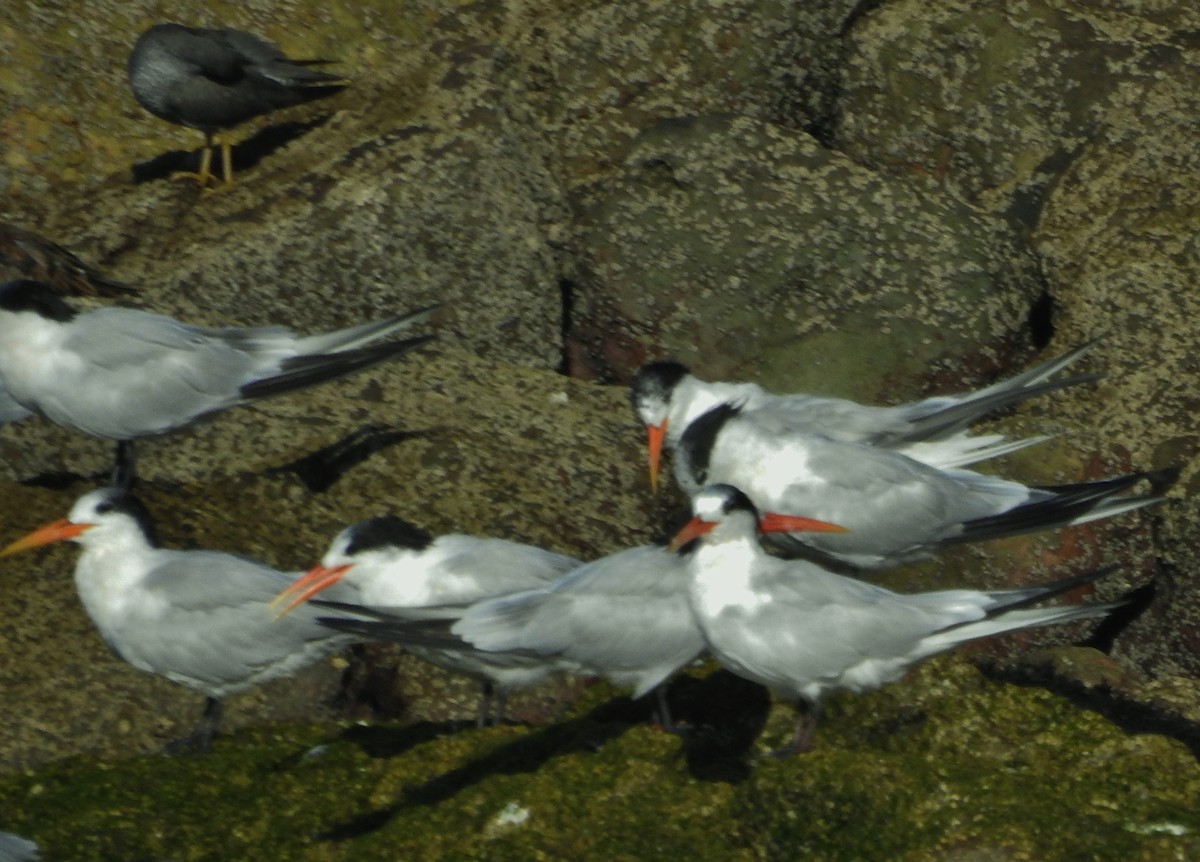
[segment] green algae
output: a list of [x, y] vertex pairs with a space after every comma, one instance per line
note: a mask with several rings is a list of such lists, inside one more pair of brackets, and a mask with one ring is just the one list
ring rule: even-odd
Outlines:
[[[534, 729], [512, 726], [475, 730], [444, 724], [258, 728], [219, 740], [211, 754], [187, 758], [139, 757], [108, 764], [79, 756], [0, 782], [4, 826], [40, 840], [48, 858], [71, 860], [159, 857], [181, 860], [562, 859], [1042, 859], [1181, 859], [1200, 851], [1199, 769], [1183, 745], [1161, 736], [1130, 736], [1101, 717], [1044, 690], [991, 683], [960, 656], [932, 661], [904, 682], [867, 696], [832, 698], [812, 752], [780, 762], [761, 753], [784, 738], [791, 715], [782, 704], [773, 708], [762, 738], [752, 747], [713, 753], [699, 742], [710, 729], [691, 703], [720, 701], [731, 715], [752, 708], [721, 673], [683, 677], [671, 693], [693, 730], [682, 739], [632, 719], [638, 707], [596, 685], [562, 721]], [[713, 770], [715, 762], [737, 760], [742, 769]]]

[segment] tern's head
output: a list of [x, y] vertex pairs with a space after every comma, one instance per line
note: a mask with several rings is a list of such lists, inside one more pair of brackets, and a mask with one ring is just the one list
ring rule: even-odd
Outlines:
[[354, 570], [371, 572], [375, 566], [386, 566], [409, 554], [421, 552], [433, 542], [433, 537], [427, 532], [396, 516], [387, 515], [361, 521], [343, 530], [334, 538], [320, 564], [314, 567], [287, 587], [272, 601], [273, 605], [291, 599], [278, 615], [285, 615], [306, 601], [336, 584]]
[[727, 484], [714, 484], [704, 488], [692, 498], [693, 517], [679, 532], [669, 545], [673, 549], [679, 549], [695, 539], [716, 542], [753, 536], [756, 531], [763, 533], [780, 532], [847, 532], [844, 527], [810, 518], [774, 513], [760, 513], [751, 500], [739, 489]]
[[663, 444], [668, 428], [673, 395], [680, 382], [690, 374], [689, 370], [681, 364], [673, 361], [655, 361], [642, 366], [635, 376], [630, 393], [632, 407], [639, 420], [645, 424], [648, 434], [648, 456], [651, 485], [656, 488]]
[[64, 302], [50, 285], [38, 281], [24, 279], [0, 282], [0, 311], [15, 313], [31, 313], [43, 318], [59, 322], [66, 322], [75, 317], [76, 311]]
[[138, 500], [123, 489], [110, 487], [90, 492], [79, 498], [66, 518], [47, 524], [0, 550], [2, 556], [60, 541], [74, 541], [82, 545], [119, 540], [139, 541], [157, 547], [157, 538], [147, 510]]

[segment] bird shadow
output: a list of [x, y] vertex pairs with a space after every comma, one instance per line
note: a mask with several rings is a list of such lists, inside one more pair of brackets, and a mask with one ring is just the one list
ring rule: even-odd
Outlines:
[[405, 431], [383, 424], [373, 423], [361, 427], [334, 443], [285, 464], [267, 469], [264, 475], [294, 474], [311, 493], [320, 493], [326, 491], [348, 471], [376, 453], [405, 440], [431, 437], [440, 430], [436, 428], [413, 431]]
[[[556, 757], [580, 753], [593, 753], [635, 726], [649, 722], [653, 698], [618, 697], [602, 703], [583, 716], [536, 729], [426, 781], [406, 787], [394, 803], [365, 813], [316, 835], [318, 841], [343, 841], [376, 832], [404, 810], [438, 804], [493, 776], [535, 772]], [[681, 755], [691, 776], [700, 780], [738, 782], [751, 775], [746, 756], [765, 723], [771, 699], [766, 689], [721, 670], [701, 679], [683, 676], [674, 681], [667, 695], [682, 744]], [[420, 723], [400, 728], [349, 728], [341, 738], [359, 745], [370, 757], [388, 758], [401, 756], [412, 748], [458, 729], [463, 723]]]
[[[250, 137], [236, 144], [231, 150], [232, 166], [235, 175], [254, 167], [265, 158], [311, 131], [324, 125], [333, 115], [327, 113], [307, 121], [291, 121], [263, 127]], [[190, 150], [175, 150], [160, 154], [146, 161], [135, 163], [131, 166], [132, 180], [135, 185], [169, 178], [177, 172], [195, 172], [199, 170], [203, 147]], [[220, 154], [213, 153], [214, 169], [219, 170]]]

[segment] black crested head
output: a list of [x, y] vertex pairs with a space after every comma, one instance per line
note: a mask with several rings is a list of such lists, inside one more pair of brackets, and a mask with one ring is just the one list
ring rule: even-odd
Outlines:
[[677, 450], [677, 457], [682, 459], [689, 469], [696, 484], [702, 486], [706, 484], [711, 454], [716, 438], [728, 420], [738, 415], [742, 409], [741, 405], [726, 402], [712, 408], [690, 423], [681, 436]]
[[95, 512], [100, 515], [116, 512], [125, 514], [134, 519], [149, 545], [153, 547], [162, 547], [152, 518], [149, 511], [144, 504], [127, 490], [115, 486], [108, 489], [105, 495], [95, 506]]
[[428, 547], [434, 541], [431, 534], [400, 518], [392, 515], [385, 515], [366, 520], [356, 525], [351, 529], [350, 542], [346, 549], [348, 556], [379, 548], [395, 547], [419, 551]]
[[42, 282], [25, 279], [2, 282], [0, 286], [0, 310], [15, 312], [33, 312], [44, 318], [64, 323], [74, 318], [77, 312], [63, 301], [50, 286]]
[[656, 399], [665, 403], [669, 402], [673, 391], [682, 379], [690, 373], [687, 367], [675, 361], [663, 360], [648, 363], [642, 366], [635, 375], [630, 392], [631, 403], [635, 411], [638, 411], [640, 402], [650, 399]]

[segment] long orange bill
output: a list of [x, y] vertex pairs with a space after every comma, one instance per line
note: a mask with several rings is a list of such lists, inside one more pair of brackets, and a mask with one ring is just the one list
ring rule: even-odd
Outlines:
[[675, 551], [697, 538], [712, 530], [716, 522], [704, 521], [698, 517], [694, 517], [685, 524], [667, 546], [669, 551]]
[[647, 446], [650, 483], [652, 491], [657, 491], [661, 456], [667, 425], [667, 419], [658, 425], [648, 427], [648, 442]]
[[832, 523], [804, 517], [769, 512], [761, 515], [758, 525], [759, 531], [763, 533], [790, 532], [809, 532], [842, 533], [850, 532], [848, 528]]
[[77, 524], [71, 522], [64, 518], [44, 526], [17, 540], [0, 551], [0, 557], [42, 546], [55, 542], [73, 539], [95, 525], [87, 523]]
[[[849, 532], [847, 528], [831, 523], [810, 518], [772, 513], [766, 513], [759, 517], [758, 528], [761, 533], [784, 532], [815, 532], [838, 533]], [[694, 516], [676, 535], [667, 547], [673, 552], [712, 530], [716, 522], [705, 521]]]
[[282, 618], [316, 595], [339, 581], [353, 564], [343, 564], [331, 567], [316, 566], [283, 590], [269, 603], [269, 607], [274, 607], [288, 598], [293, 597], [291, 601], [276, 614], [276, 619]]

